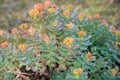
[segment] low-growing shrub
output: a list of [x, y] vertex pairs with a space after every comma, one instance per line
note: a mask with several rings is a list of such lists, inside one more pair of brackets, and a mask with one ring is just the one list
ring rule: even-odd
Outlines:
[[21, 25], [17, 28], [14, 28], [9, 32], [2, 30], [0, 30], [0, 80], [55, 80], [119, 80], [120, 78], [119, 70], [120, 66], [120, 31], [113, 28], [112, 29], [104, 23], [100, 14], [96, 14], [95, 16], [86, 16], [83, 14], [78, 12], [78, 10], [71, 5], [66, 6], [62, 6], [60, 7], [50, 1], [47, 1], [43, 4], [39, 3], [35, 4], [33, 9], [29, 11], [29, 15], [31, 16], [31, 22], [29, 23], [25, 23]]

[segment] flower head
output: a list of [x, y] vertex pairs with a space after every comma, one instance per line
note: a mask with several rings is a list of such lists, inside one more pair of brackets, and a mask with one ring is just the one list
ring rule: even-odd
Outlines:
[[20, 24], [20, 28], [24, 29], [25, 31], [28, 27], [28, 25], [29, 24], [25, 23], [21, 25]]
[[116, 35], [119, 36], [120, 36], [120, 30], [115, 30]]
[[91, 60], [93, 56], [92, 55], [89, 51], [86, 55], [87, 60]]
[[55, 9], [54, 8], [50, 8], [48, 9], [49, 13], [54, 13], [55, 11]]
[[38, 11], [37, 9], [33, 9], [29, 11], [29, 15], [34, 18], [36, 18], [36, 17], [41, 15], [42, 13], [42, 11]]
[[69, 12], [71, 11], [64, 11], [63, 14], [64, 16], [69, 17], [71, 13]]
[[91, 17], [93, 16], [89, 15], [86, 17], [91, 20], [93, 18]]
[[38, 3], [34, 5], [34, 9], [38, 10], [39, 11], [44, 11], [45, 9], [44, 5], [43, 5], [39, 3]]
[[61, 5], [61, 9], [65, 10], [66, 6], [65, 8], [65, 5]]
[[100, 18], [100, 14], [95, 14], [94, 18], [95, 17], [96, 18]]
[[26, 50], [27, 46], [27, 44], [21, 44], [17, 47], [23, 52]]
[[74, 42], [74, 38], [70, 37], [66, 37], [68, 38], [65, 38], [63, 42], [66, 46], [71, 47], [72, 43]]
[[114, 69], [109, 70], [111, 71], [113, 75], [116, 75], [118, 72], [118, 70]]
[[43, 38], [44, 43], [45, 41], [47, 45], [48, 43], [49, 45], [50, 39], [50, 37], [46, 36]]
[[18, 30], [17, 28], [13, 28], [12, 31], [13, 34], [15, 34], [19, 31]]
[[3, 36], [4, 32], [4, 30], [0, 30], [0, 36]]
[[44, 3], [45, 7], [50, 7], [52, 4], [53, 3], [49, 0], [48, 0]]
[[74, 69], [73, 72], [74, 75], [81, 75], [83, 73], [83, 69], [81, 68], [76, 68], [78, 69]]
[[79, 14], [78, 17], [79, 20], [83, 20], [84, 16], [83, 14]]
[[66, 27], [70, 29], [74, 26], [74, 23], [68, 23], [70, 24], [66, 24]]
[[32, 27], [31, 26], [28, 30], [28, 32], [31, 34], [29, 35], [34, 35], [36, 31], [36, 29]]
[[71, 11], [74, 10], [74, 6], [70, 4], [66, 7]]
[[80, 37], [85, 37], [87, 35], [85, 31], [79, 31], [78, 34]]
[[2, 43], [1, 43], [0, 47], [2, 48], [6, 48], [9, 44], [9, 43], [10, 42], [6, 41]]

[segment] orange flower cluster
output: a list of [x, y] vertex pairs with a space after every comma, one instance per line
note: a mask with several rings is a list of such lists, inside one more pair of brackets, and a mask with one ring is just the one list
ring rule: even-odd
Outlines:
[[6, 48], [9, 44], [9, 43], [10, 42], [6, 41], [2, 43], [1, 43], [0, 47], [2, 48]]
[[61, 5], [61, 9], [65, 10], [66, 6], [65, 8], [65, 5]]
[[73, 72], [74, 75], [81, 75], [83, 73], [83, 69], [81, 68], [76, 68], [78, 69], [74, 69]]
[[12, 31], [13, 34], [15, 34], [19, 31], [18, 30], [17, 28], [13, 28]]
[[70, 29], [74, 26], [74, 23], [68, 23], [70, 24], [66, 24], [66, 27]]
[[[51, 5], [52, 7], [52, 2], [49, 0], [48, 0], [43, 4], [37, 3], [35, 4], [33, 9], [29, 11], [29, 15], [34, 18], [35, 18], [42, 15], [46, 8], [50, 7]], [[54, 8], [50, 8], [47, 10], [51, 13], [55, 12], [55, 9]]]
[[3, 36], [4, 32], [4, 30], [0, 30], [0, 36]]
[[39, 3], [38, 3], [34, 5], [34, 9], [40, 11], [44, 11], [45, 9], [44, 5], [43, 5]]
[[43, 5], [39, 3], [35, 4], [33, 9], [29, 11], [29, 15], [34, 18], [36, 18], [38, 16], [42, 15], [42, 14], [45, 9], [44, 5]]
[[91, 20], [93, 18], [91, 17], [93, 16], [89, 15], [86, 17]]
[[28, 30], [28, 32], [31, 34], [29, 35], [34, 35], [36, 31], [36, 29], [32, 27], [31, 26]]
[[39, 12], [37, 9], [33, 9], [29, 11], [29, 15], [34, 18], [36, 18], [36, 17], [41, 15], [42, 13], [43, 12]]
[[69, 17], [71, 13], [69, 12], [71, 11], [64, 11], [63, 14], [64, 16]]
[[26, 50], [27, 46], [27, 44], [21, 44], [17, 47], [23, 52]]
[[45, 41], [47, 45], [48, 43], [49, 45], [50, 39], [50, 37], [46, 36], [43, 38], [44, 43]]
[[80, 37], [85, 37], [87, 35], [85, 31], [79, 31], [78, 34]]
[[95, 17], [96, 18], [100, 18], [101, 17], [100, 14], [95, 14], [94, 18]]
[[89, 51], [86, 55], [87, 60], [91, 60], [93, 56], [92, 55]]
[[109, 70], [111, 71], [113, 75], [117, 75], [118, 74], [118, 70], [114, 69]]
[[84, 16], [83, 14], [79, 14], [78, 17], [79, 20], [83, 20]]
[[49, 0], [44, 3], [45, 7], [50, 7], [52, 4], [53, 3]]
[[66, 46], [71, 47], [72, 43], [74, 42], [74, 38], [70, 37], [66, 37], [68, 38], [65, 38], [63, 42]]

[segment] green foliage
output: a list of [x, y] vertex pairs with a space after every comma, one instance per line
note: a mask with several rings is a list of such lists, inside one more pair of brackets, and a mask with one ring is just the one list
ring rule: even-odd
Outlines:
[[[112, 31], [108, 26], [104, 25], [101, 18], [99, 17], [100, 16], [96, 17], [91, 16], [91, 18], [83, 16], [79, 13], [77, 9], [75, 9], [71, 10], [73, 6], [72, 5], [69, 9], [68, 6], [63, 9], [59, 7], [54, 7], [50, 5], [49, 7], [43, 6], [43, 5], [38, 3], [37, 5], [36, 3], [33, 9], [29, 11], [29, 15], [31, 16], [31, 23], [28, 23], [28, 25], [24, 24], [17, 29], [15, 28], [11, 29], [12, 33], [7, 32], [7, 31], [2, 34], [2, 30], [0, 33], [0, 39], [1, 37], [0, 44], [0, 79], [5, 80], [12, 80], [16, 79], [23, 80], [33, 80], [37, 79], [56, 80], [111, 80], [119, 80], [120, 78], [119, 70], [120, 58], [119, 60], [120, 54], [119, 45], [116, 46], [116, 42], [119, 42], [120, 38], [120, 34], [116, 35], [116, 31]], [[40, 10], [43, 9], [45, 10]]]

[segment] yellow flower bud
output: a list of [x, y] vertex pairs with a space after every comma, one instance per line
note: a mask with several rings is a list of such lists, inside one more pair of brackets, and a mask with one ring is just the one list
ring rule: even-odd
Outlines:
[[69, 12], [71, 11], [64, 11], [63, 14], [64, 16], [69, 17], [71, 13]]
[[34, 35], [36, 31], [36, 29], [32, 27], [31, 26], [28, 30], [28, 32], [31, 34], [29, 35]]
[[70, 37], [66, 37], [68, 38], [65, 38], [63, 42], [66, 46], [71, 47], [72, 43], [74, 42], [74, 38]]
[[66, 27], [70, 29], [74, 26], [74, 23], [68, 23], [70, 24], [66, 24]]
[[50, 40], [50, 37], [46, 36], [45, 36], [43, 40], [45, 42], [47, 43], [45, 44], [49, 44]]
[[49, 13], [54, 13], [55, 11], [55, 9], [54, 8], [50, 8], [48, 9]]
[[18, 48], [23, 52], [26, 50], [27, 46], [26, 44], [20, 44]]
[[74, 75], [81, 75], [83, 73], [83, 69], [81, 68], [76, 68], [78, 69], [74, 69], [73, 72]]
[[114, 69], [109, 70], [111, 71], [113, 75], [116, 75], [118, 72], [118, 70]]
[[80, 37], [85, 37], [87, 35], [85, 31], [79, 31], [78, 34]]

